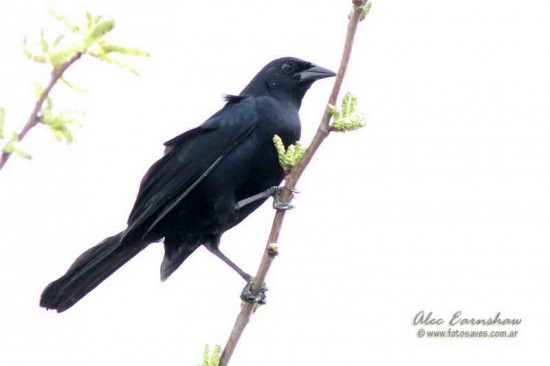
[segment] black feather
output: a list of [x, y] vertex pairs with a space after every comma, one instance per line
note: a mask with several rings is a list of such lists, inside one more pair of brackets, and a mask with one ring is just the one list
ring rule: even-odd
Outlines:
[[[224, 107], [200, 126], [183, 133], [165, 143], [165, 154], [147, 172], [142, 180], [134, 206], [129, 216], [127, 229], [106, 239], [80, 256], [63, 276], [45, 288], [39, 305], [62, 312], [72, 306], [114, 272], [151, 243], [164, 239], [165, 255], [161, 268], [161, 276], [163, 280], [170, 276], [189, 255], [201, 245], [205, 244], [226, 262], [231, 262], [216, 250], [223, 233], [239, 223], [262, 204], [265, 198], [236, 210], [236, 203], [280, 184], [284, 176], [271, 139], [277, 133], [287, 146], [300, 138], [300, 122], [298, 112], [302, 98], [314, 80], [335, 75], [306, 61], [293, 58], [282, 58], [269, 63], [253, 78], [240, 95], [226, 95]], [[231, 264], [245, 278], [249, 277], [235, 265]]]

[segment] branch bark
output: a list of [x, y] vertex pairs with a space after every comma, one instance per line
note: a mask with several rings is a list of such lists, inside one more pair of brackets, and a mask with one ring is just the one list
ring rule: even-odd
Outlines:
[[[39, 118], [39, 114], [42, 108], [43, 103], [45, 102], [51, 92], [51, 91], [58, 81], [63, 75], [66, 70], [83, 55], [79, 52], [74, 55], [71, 59], [60, 67], [53, 70], [52, 71], [49, 83], [39, 97], [25, 125], [19, 133], [17, 141], [21, 141], [27, 134], [34, 127], [40, 122]], [[3, 168], [13, 153], [4, 151], [0, 157], [0, 171]]]
[[[285, 185], [280, 197], [283, 202], [289, 202], [294, 188], [319, 147], [331, 131], [330, 124], [331, 115], [326, 108], [316, 133], [304, 156], [285, 179]], [[357, 27], [368, 0], [352, 0], [354, 9], [349, 19], [344, 47], [338, 72], [329, 98], [328, 103], [335, 105], [340, 91], [350, 58]], [[265, 281], [266, 276], [277, 253], [276, 247], [286, 211], [277, 209], [275, 215], [265, 250], [251, 289], [255, 294]], [[227, 366], [242, 334], [247, 325], [254, 310], [254, 304], [244, 302], [220, 359], [220, 366]]]

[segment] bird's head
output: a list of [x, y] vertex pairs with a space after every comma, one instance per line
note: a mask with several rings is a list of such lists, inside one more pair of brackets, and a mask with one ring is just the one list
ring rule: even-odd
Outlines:
[[310, 62], [291, 57], [284, 57], [273, 61], [268, 64], [258, 73], [241, 94], [258, 96], [265, 94], [270, 94], [278, 99], [287, 100], [294, 102], [299, 106], [303, 97], [309, 88], [315, 81], [323, 78], [332, 77], [336, 75], [335, 73]]

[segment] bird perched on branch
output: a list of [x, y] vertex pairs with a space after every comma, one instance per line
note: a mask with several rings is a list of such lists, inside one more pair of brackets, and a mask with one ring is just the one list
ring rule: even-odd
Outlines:
[[41, 295], [40, 306], [60, 312], [67, 310], [114, 272], [151, 243], [164, 240], [165, 255], [161, 265], [161, 279], [165, 280], [202, 244], [237, 272], [248, 283], [241, 296], [244, 300], [262, 303], [265, 295], [252, 295], [250, 288], [253, 278], [242, 270], [220, 251], [219, 245], [222, 234], [239, 223], [262, 204], [267, 198], [275, 193], [284, 176], [272, 140], [275, 135], [279, 135], [286, 146], [298, 141], [301, 129], [298, 112], [305, 94], [315, 80], [335, 76], [333, 72], [297, 58], [285, 57], [270, 62], [258, 73], [239, 95], [227, 95], [225, 106], [200, 126], [183, 133], [165, 143], [166, 148], [164, 156], [152, 165], [142, 180], [135, 204], [129, 216], [127, 228], [121, 232], [105, 239], [79, 256], [62, 277], [48, 285]]

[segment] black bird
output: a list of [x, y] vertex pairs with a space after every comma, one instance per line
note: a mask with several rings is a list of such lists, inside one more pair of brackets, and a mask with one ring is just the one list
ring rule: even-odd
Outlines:
[[[284, 177], [272, 140], [274, 135], [279, 135], [286, 146], [299, 140], [301, 127], [298, 112], [305, 94], [315, 80], [335, 76], [333, 72], [297, 58], [285, 57], [270, 62], [258, 73], [239, 95], [227, 95], [225, 106], [201, 125], [167, 141], [164, 156], [149, 169], [142, 180], [135, 204], [129, 216], [127, 229], [104, 240], [79, 256], [63, 276], [46, 287], [41, 296], [40, 306], [60, 312], [67, 310], [114, 272], [151, 243], [164, 240], [165, 254], [161, 266], [161, 280], [167, 279], [194, 250], [203, 245], [239, 273], [250, 285], [252, 277], [243, 271], [221, 252], [218, 247], [223, 233], [238, 224], [274, 193]], [[246, 286], [243, 295], [244, 300], [262, 302], [263, 296], [253, 298]]]

